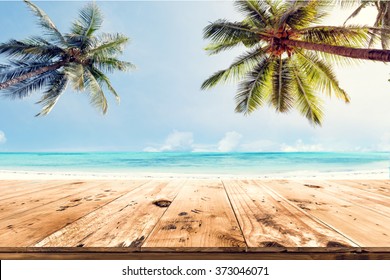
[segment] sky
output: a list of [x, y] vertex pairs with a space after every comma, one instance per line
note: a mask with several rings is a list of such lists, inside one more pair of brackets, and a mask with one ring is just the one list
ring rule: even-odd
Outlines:
[[[235, 11], [232, 2], [228, 1], [167, 1], [111, 2], [97, 1], [105, 17], [102, 31], [122, 33], [132, 38], [121, 59], [131, 61], [138, 69], [129, 73], [115, 73], [110, 75], [112, 83], [121, 97], [121, 104], [117, 105], [114, 98], [109, 97], [109, 111], [104, 116], [89, 104], [86, 92], [79, 93], [67, 90], [51, 113], [45, 117], [33, 117], [41, 108], [35, 103], [40, 97], [39, 91], [22, 100], [11, 100], [0, 97], [0, 152], [49, 151], [151, 151], [237, 152], [294, 151], [390, 151], [390, 68], [383, 63], [366, 62], [346, 67], [335, 66], [335, 70], [341, 85], [351, 97], [351, 104], [346, 104], [337, 99], [324, 96], [325, 106], [325, 116], [322, 127], [314, 127], [298, 113], [278, 114], [272, 108], [264, 107], [247, 116], [235, 113], [234, 96], [238, 85], [221, 85], [211, 90], [203, 91], [199, 87], [205, 79], [215, 72], [228, 66], [243, 49], [239, 49], [208, 57], [204, 49], [208, 42], [202, 38], [202, 30], [208, 23], [221, 18], [232, 20], [242, 20], [241, 15]], [[21, 1], [0, 1], [0, 42], [42, 34], [33, 15]], [[36, 2], [48, 14], [62, 32], [67, 33], [70, 25], [86, 2], [68, 1]], [[341, 25], [352, 11], [335, 9], [324, 24]], [[372, 24], [376, 15], [372, 10], [366, 12], [354, 22]]]

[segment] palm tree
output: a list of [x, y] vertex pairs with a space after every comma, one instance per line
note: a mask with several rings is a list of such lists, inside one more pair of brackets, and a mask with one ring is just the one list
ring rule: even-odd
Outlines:
[[[377, 11], [377, 15], [375, 20], [374, 27], [382, 28], [386, 28], [386, 29], [390, 28], [390, 2], [387, 0], [352, 0], [343, 2], [339, 0], [340, 4], [345, 7], [349, 7], [358, 4], [358, 7], [353, 12], [347, 19], [345, 23], [352, 18], [356, 17], [361, 11], [368, 7], [376, 7]], [[381, 34], [379, 30], [375, 30], [375, 34], [376, 33], [380, 33], [381, 36], [381, 43], [383, 49], [389, 49], [390, 45], [390, 39], [386, 33]], [[372, 45], [375, 39], [375, 35], [371, 41], [370, 40], [369, 46], [373, 46]]]
[[236, 99], [236, 112], [248, 114], [267, 103], [274, 107], [277, 112], [287, 112], [295, 106], [313, 125], [320, 125], [323, 117], [322, 101], [316, 92], [323, 92], [349, 102], [349, 98], [346, 92], [341, 88], [332, 68], [330, 62], [349, 62], [352, 58], [382, 61], [390, 61], [390, 50], [367, 49], [363, 48], [370, 40], [372, 36], [377, 37], [375, 32], [378, 28], [363, 26], [346, 26], [338, 27], [314, 25], [319, 23], [327, 14], [328, 6], [321, 1], [276, 1], [266, 0], [262, 1], [248, 0], [235, 2], [236, 8], [245, 15], [245, 19], [239, 22], [231, 22], [221, 19], [209, 24], [204, 30], [204, 37], [212, 42], [206, 49], [209, 54], [215, 54], [237, 46], [246, 47], [247, 51], [236, 59], [228, 68], [217, 72], [207, 79], [202, 85], [202, 89], [207, 89], [213, 87], [219, 83], [230, 81], [240, 81]]
[[43, 90], [43, 94], [39, 102], [43, 107], [38, 116], [48, 114], [70, 83], [75, 91], [85, 91], [89, 93], [90, 102], [105, 114], [108, 106], [104, 90], [111, 92], [119, 102], [119, 96], [111, 84], [106, 74], [116, 70], [125, 71], [134, 67], [131, 63], [122, 61], [117, 58], [123, 51], [125, 45], [129, 39], [121, 34], [96, 34], [102, 24], [103, 20], [101, 12], [95, 4], [87, 4], [80, 12], [79, 17], [72, 25], [70, 33], [61, 34], [55, 25], [45, 12], [29, 1], [23, 0], [37, 17], [41, 26], [45, 32], [45, 37], [34, 37], [24, 40], [13, 40], [0, 44], [0, 54], [8, 55], [9, 61], [7, 65], [0, 65], [0, 91], [5, 91], [4, 95], [13, 98], [24, 98], [36, 91]]

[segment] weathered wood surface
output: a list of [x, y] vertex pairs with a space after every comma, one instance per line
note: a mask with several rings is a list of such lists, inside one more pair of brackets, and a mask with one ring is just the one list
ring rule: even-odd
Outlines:
[[[64, 181], [53, 180], [47, 181], [28, 181], [24, 180], [22, 181], [0, 181], [0, 201], [4, 199], [8, 199], [10, 198], [28, 194], [36, 192], [40, 192], [48, 188], [53, 188], [60, 187], [65, 184]], [[76, 182], [71, 182], [74, 183]]]
[[153, 181], [143, 185], [141, 187], [129, 192], [112, 202], [92, 212], [73, 223], [47, 237], [34, 246], [40, 247], [42, 246], [59, 247], [127, 247], [139, 249], [143, 242], [167, 208], [158, 206], [152, 203], [161, 199], [172, 201], [177, 194], [183, 183], [183, 180], [167, 182], [157, 181]]
[[252, 181], [247, 182], [230, 180], [224, 182], [227, 192], [229, 196], [246, 241], [248, 245], [248, 251], [265, 251], [267, 247], [271, 251], [294, 250], [299, 247], [308, 247], [323, 248], [324, 251], [337, 250], [357, 247], [357, 245], [337, 232], [333, 229], [314, 219], [301, 209], [292, 205], [285, 199], [270, 191], [262, 185], [258, 185]]
[[303, 184], [306, 185], [310, 185], [315, 188], [316, 187], [322, 188], [322, 192], [325, 192], [336, 196], [342, 199], [352, 203], [371, 210], [390, 217], [390, 198], [381, 194], [363, 190], [359, 188], [355, 188], [348, 185], [348, 183], [338, 182], [321, 181], [321, 185], [316, 185], [316, 181], [304, 181]]
[[67, 197], [44, 205], [31, 210], [16, 214], [6, 218], [0, 217], [0, 246], [7, 247], [15, 247], [32, 246], [37, 242], [49, 235], [59, 230], [65, 226], [108, 203], [132, 189], [140, 186], [141, 183], [136, 181], [128, 182], [119, 181], [114, 183], [108, 182], [102, 182], [97, 181], [89, 183], [94, 186], [80, 193], [78, 192]]
[[245, 242], [223, 186], [221, 181], [213, 180], [195, 180], [187, 183], [182, 189], [165, 214], [157, 224], [155, 228], [142, 247], [142, 251], [154, 251], [158, 250], [167, 251], [174, 250], [197, 251], [244, 251], [246, 246]]
[[24, 194], [20, 194], [0, 201], [1, 204], [0, 209], [0, 215], [1, 219], [6, 219], [14, 215], [28, 211], [32, 211], [37, 207], [54, 202], [58, 200], [65, 199], [70, 196], [78, 194], [90, 189], [94, 190], [99, 183], [74, 182], [68, 183], [57, 183], [57, 184], [53, 182], [51, 188], [50, 186], [43, 189], [41, 191], [37, 190]]
[[[128, 253], [152, 255], [181, 253], [188, 254], [213, 252], [220, 255], [249, 254], [290, 254], [291, 258], [307, 253], [337, 258], [363, 256], [366, 252], [383, 256], [390, 253], [390, 180], [306, 180], [302, 181], [270, 180], [169, 179], [161, 180], [151, 179], [147, 180], [109, 181], [38, 181], [0, 181], [0, 256], [27, 256], [64, 253], [74, 256], [78, 251], [93, 254], [101, 249], [108, 254]], [[159, 204], [166, 207], [156, 206], [153, 202], [162, 200], [172, 203]]]
[[381, 195], [390, 196], [390, 184], [386, 181], [365, 180], [354, 180], [356, 181], [350, 180], [345, 180], [343, 181], [337, 180], [336, 183], [341, 183], [355, 188], [358, 189], [369, 192], [373, 192]]
[[283, 180], [275, 181], [265, 183], [269, 189], [276, 192], [308, 213], [339, 232], [354, 242], [362, 247], [385, 247], [390, 248], [390, 218], [366, 207], [350, 202], [345, 194], [341, 194], [337, 195], [336, 193], [327, 191], [327, 187], [323, 186], [319, 180], [315, 185]]

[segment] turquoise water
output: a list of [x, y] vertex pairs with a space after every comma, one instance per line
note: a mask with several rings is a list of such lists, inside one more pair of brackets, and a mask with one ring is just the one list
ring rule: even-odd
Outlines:
[[258, 175], [310, 172], [350, 172], [362, 170], [368, 170], [389, 169], [390, 153], [259, 153], [162, 153], [128, 152], [106, 153], [100, 152], [98, 153], [0, 153], [0, 170], [25, 171], [49, 171], [119, 173], [134, 172], [199, 174], [222, 174], [243, 175], [247, 174]]

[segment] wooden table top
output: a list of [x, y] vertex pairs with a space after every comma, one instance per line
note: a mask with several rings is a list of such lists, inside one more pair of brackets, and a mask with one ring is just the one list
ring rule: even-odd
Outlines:
[[222, 179], [136, 179], [132, 180], [92, 181], [41, 180], [21, 181], [0, 181], [0, 258], [100, 258], [131, 258], [135, 259], [156, 258], [229, 258], [233, 259], [258, 258], [344, 258], [390, 258], [390, 180], [244, 180]]

